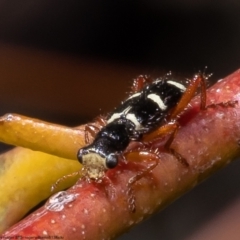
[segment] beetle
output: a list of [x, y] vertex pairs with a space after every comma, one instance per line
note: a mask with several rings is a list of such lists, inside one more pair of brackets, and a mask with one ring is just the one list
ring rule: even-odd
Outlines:
[[[147, 134], [147, 140], [170, 133], [170, 136], [164, 147], [186, 165], [188, 165], [185, 159], [172, 149], [171, 144], [178, 130], [177, 118], [184, 110], [196, 92], [199, 85], [201, 85], [201, 109], [205, 109], [206, 105], [206, 80], [210, 75], [206, 76], [199, 71], [192, 79], [187, 86], [173, 79], [171, 74], [168, 74], [162, 78], [159, 78], [153, 81], [148, 77], [142, 75], [135, 79], [132, 87], [133, 93], [118, 107], [111, 113], [107, 116], [106, 120], [102, 119], [100, 120], [106, 124], [100, 130], [96, 128], [93, 142], [78, 150], [77, 157], [80, 163], [83, 164], [86, 174], [91, 179], [101, 179], [106, 171], [117, 166], [119, 157], [124, 152], [131, 141], [141, 141]], [[86, 130], [90, 130], [90, 125]]]

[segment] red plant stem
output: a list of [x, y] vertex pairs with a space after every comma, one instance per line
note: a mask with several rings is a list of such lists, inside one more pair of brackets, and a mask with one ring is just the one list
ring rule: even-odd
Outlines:
[[[148, 173], [133, 185], [133, 195], [136, 201], [136, 213], [129, 212], [129, 190], [127, 186], [129, 179], [137, 174], [152, 161], [151, 157], [146, 157], [144, 162], [133, 154], [127, 163], [122, 163], [116, 168], [107, 172], [106, 176], [101, 183], [93, 182], [89, 183], [82, 179], [73, 187], [65, 192], [71, 197], [73, 193], [76, 199], [65, 204], [62, 210], [57, 212], [48, 210], [45, 205], [5, 232], [1, 237], [11, 237], [17, 235], [23, 237], [37, 236], [41, 237], [56, 236], [65, 239], [111, 239], [125, 231], [156, 211], [161, 209], [213, 173], [240, 155], [240, 69], [223, 80], [218, 82], [207, 91], [207, 105], [230, 101], [239, 101], [233, 106], [218, 106], [199, 111], [199, 96], [192, 100], [191, 105], [179, 120], [181, 127], [171, 147], [187, 160], [189, 166], [187, 167], [181, 163], [171, 154], [162, 151], [162, 139], [158, 139], [149, 145], [149, 150], [155, 148], [159, 148], [159, 163], [153, 171]], [[130, 149], [134, 149], [133, 145]]]

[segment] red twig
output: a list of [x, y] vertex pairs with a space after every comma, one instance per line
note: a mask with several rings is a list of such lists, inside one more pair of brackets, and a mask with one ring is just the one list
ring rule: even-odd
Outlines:
[[77, 184], [65, 192], [48, 200], [47, 204], [39, 209], [4, 233], [1, 237], [22, 236], [37, 236], [41, 237], [56, 236], [65, 239], [110, 239], [125, 231], [156, 211], [162, 208], [206, 178], [213, 172], [224, 166], [240, 154], [239, 144], [240, 140], [240, 69], [209, 89], [207, 93], [207, 105], [231, 101], [232, 104], [213, 106], [203, 111], [199, 111], [199, 96], [193, 99], [189, 108], [181, 117], [180, 122], [181, 127], [171, 147], [186, 159], [189, 165], [188, 167], [184, 166], [171, 154], [162, 151], [162, 139], [158, 139], [148, 146], [149, 150], [159, 148], [159, 163], [155, 169], [147, 174], [133, 185], [132, 191], [136, 202], [136, 213], [129, 212], [129, 193], [128, 182], [130, 178], [135, 176], [144, 168], [148, 166], [152, 159], [147, 159], [143, 162], [136, 159], [127, 163], [122, 162], [116, 169], [110, 170], [106, 173], [107, 178], [100, 183], [93, 182], [89, 183], [79, 179]]

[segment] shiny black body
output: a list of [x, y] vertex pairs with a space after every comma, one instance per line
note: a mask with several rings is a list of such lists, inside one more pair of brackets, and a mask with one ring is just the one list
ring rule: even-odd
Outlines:
[[89, 145], [79, 150], [78, 155], [79, 162], [82, 162], [83, 156], [93, 152], [106, 160], [106, 168], [114, 168], [117, 164], [117, 158], [120, 153], [126, 149], [131, 140], [140, 140], [142, 135], [143, 134], [147, 133], [164, 124], [171, 109], [175, 107], [179, 101], [186, 88], [181, 84], [169, 79], [159, 79], [147, 85], [139, 92], [132, 95], [110, 114], [107, 119], [107, 124], [97, 134], [93, 142]]

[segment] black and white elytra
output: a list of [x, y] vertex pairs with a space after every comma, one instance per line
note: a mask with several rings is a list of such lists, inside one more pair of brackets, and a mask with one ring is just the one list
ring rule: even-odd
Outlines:
[[101, 178], [106, 170], [116, 167], [118, 163], [118, 157], [128, 146], [131, 140], [140, 140], [143, 134], [149, 133], [160, 126], [165, 124], [167, 120], [166, 120], [172, 109], [176, 106], [187, 89], [185, 85], [165, 77], [165, 78], [156, 80], [144, 86], [140, 91], [133, 94], [126, 100], [108, 116], [106, 125], [99, 131], [91, 144], [79, 150], [77, 156], [79, 160], [87, 171], [88, 177], [92, 179], [97, 179]]

